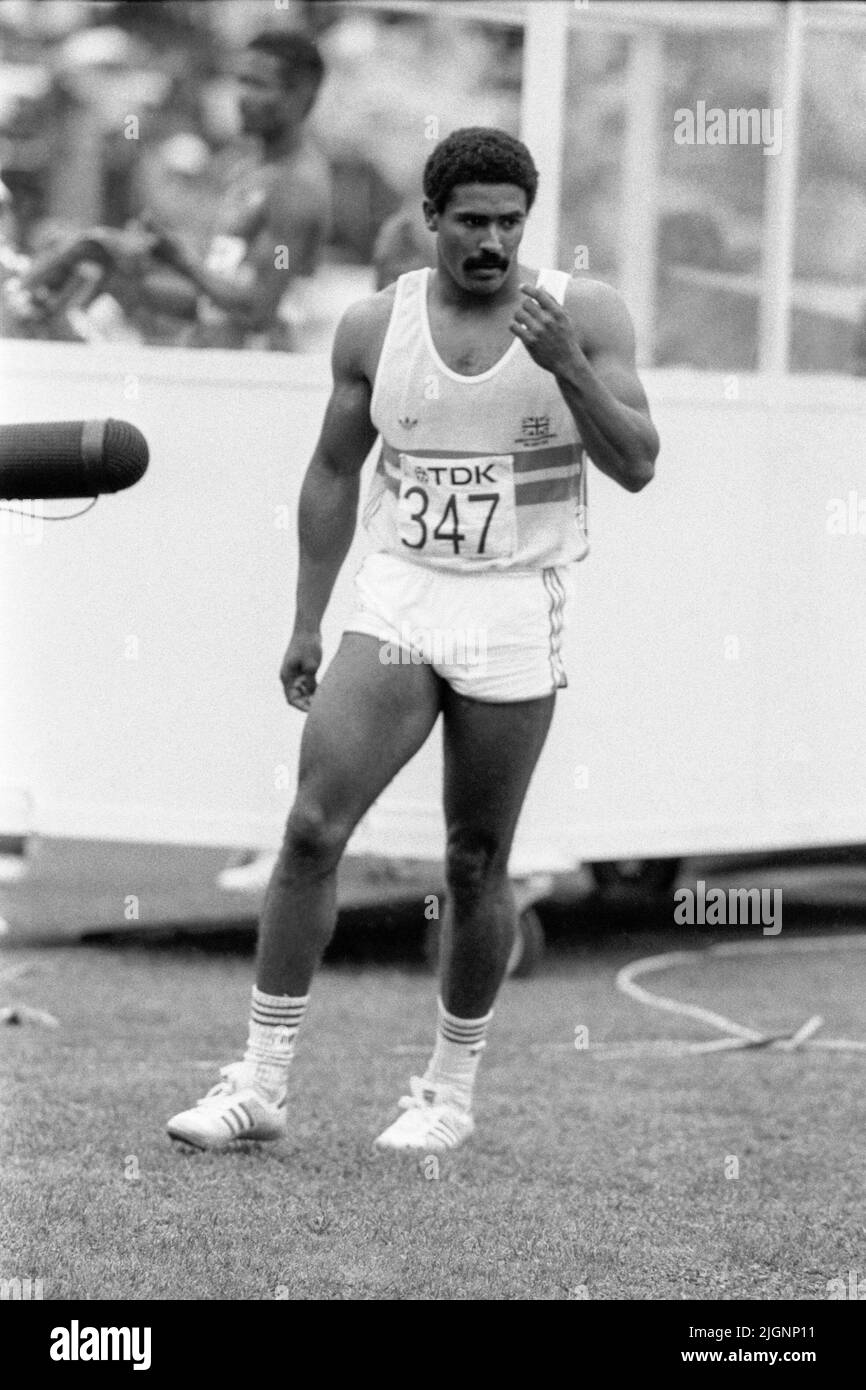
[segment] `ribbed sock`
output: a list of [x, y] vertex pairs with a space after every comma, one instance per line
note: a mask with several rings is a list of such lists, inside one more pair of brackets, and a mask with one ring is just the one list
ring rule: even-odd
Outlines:
[[285, 1089], [289, 1066], [293, 1058], [297, 1034], [310, 996], [297, 997], [268, 995], [253, 985], [248, 1041], [243, 1061], [253, 1068], [253, 1083], [273, 1101], [280, 1099]]
[[457, 1092], [459, 1100], [468, 1110], [471, 1106], [473, 1087], [481, 1055], [486, 1045], [485, 1035], [493, 1014], [492, 1010], [484, 1016], [472, 1019], [461, 1019], [447, 1012], [440, 997], [438, 1001], [438, 1023], [434, 1052], [423, 1079], [433, 1085], [444, 1085]]

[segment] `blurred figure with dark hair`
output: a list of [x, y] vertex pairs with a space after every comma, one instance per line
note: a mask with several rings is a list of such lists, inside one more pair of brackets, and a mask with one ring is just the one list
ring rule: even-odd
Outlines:
[[189, 341], [194, 346], [243, 347], [292, 347], [291, 301], [294, 297], [296, 318], [303, 316], [302, 294], [319, 263], [331, 215], [331, 173], [325, 157], [304, 128], [324, 74], [324, 64], [315, 43], [299, 32], [260, 33], [248, 46], [239, 63], [240, 111], [244, 133], [258, 139], [262, 159], [237, 173], [221, 199], [209, 252], [201, 259], [176, 237], [146, 219], [146, 224], [156, 235], [155, 256], [183, 277], [196, 300], [196, 323]]

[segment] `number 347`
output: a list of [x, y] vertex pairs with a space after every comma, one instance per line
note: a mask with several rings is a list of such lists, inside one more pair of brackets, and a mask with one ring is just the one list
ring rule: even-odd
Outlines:
[[[411, 486], [404, 494], [405, 500], [416, 495], [419, 499], [417, 509], [411, 512], [407, 520], [418, 526], [418, 539], [411, 540], [401, 537], [403, 544], [410, 548], [421, 549], [425, 547], [430, 537], [440, 541], [451, 542], [454, 554], [461, 554], [460, 546], [467, 538], [466, 532], [459, 530], [460, 522], [455, 494], [450, 494], [438, 523], [431, 529], [432, 518], [427, 517], [430, 499], [428, 493], [421, 486]], [[468, 494], [463, 500], [470, 504], [488, 504], [488, 511], [481, 527], [476, 554], [484, 554], [489, 527], [499, 501], [499, 493], [481, 494]], [[447, 529], [447, 522], [452, 522], [451, 529]], [[471, 530], [476, 530], [477, 523]]]

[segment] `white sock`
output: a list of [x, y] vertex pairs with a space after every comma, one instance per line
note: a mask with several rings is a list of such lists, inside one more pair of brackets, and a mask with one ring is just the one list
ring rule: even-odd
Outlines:
[[253, 1067], [253, 1082], [272, 1102], [280, 1099], [285, 1089], [289, 1066], [293, 1058], [297, 1034], [310, 996], [297, 997], [268, 995], [253, 985], [248, 1041], [243, 1061]]
[[487, 1028], [493, 1016], [493, 1010], [481, 1018], [462, 1019], [448, 1013], [440, 997], [438, 1001], [438, 1024], [434, 1051], [423, 1079], [434, 1085], [444, 1085], [458, 1092], [461, 1100], [467, 1109], [471, 1108], [473, 1086], [480, 1058], [486, 1044], [485, 1039]]

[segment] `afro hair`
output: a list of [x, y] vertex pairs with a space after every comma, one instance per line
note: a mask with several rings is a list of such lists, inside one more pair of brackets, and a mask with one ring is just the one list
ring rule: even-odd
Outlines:
[[538, 173], [530, 152], [524, 144], [504, 131], [487, 127], [468, 127], [454, 131], [437, 145], [426, 162], [423, 174], [423, 191], [439, 214], [443, 211], [455, 186], [467, 183], [505, 183], [515, 185], [525, 190], [528, 211], [534, 202], [538, 183]]

